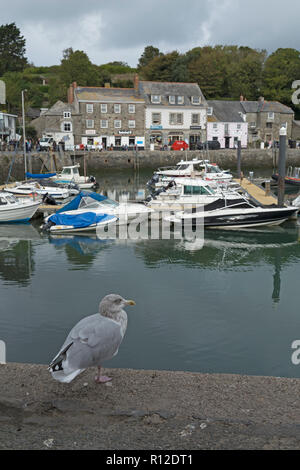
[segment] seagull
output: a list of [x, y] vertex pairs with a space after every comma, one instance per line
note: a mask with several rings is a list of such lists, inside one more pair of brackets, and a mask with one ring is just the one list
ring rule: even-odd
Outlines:
[[126, 300], [118, 294], [109, 294], [102, 299], [99, 305], [99, 313], [84, 318], [77, 323], [72, 329], [68, 335], [58, 354], [53, 359], [48, 367], [54, 379], [64, 383], [69, 383], [79, 374], [89, 367], [97, 366], [98, 372], [95, 378], [96, 383], [105, 383], [113, 380], [109, 377], [101, 375], [101, 369], [103, 361], [109, 360], [116, 355], [125, 334], [127, 326], [127, 315], [123, 308], [127, 306], [132, 306], [136, 303], [132, 300]]

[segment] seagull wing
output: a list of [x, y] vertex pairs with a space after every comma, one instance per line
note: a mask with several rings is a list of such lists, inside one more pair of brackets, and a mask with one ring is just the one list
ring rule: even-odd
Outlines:
[[120, 324], [113, 320], [102, 316], [98, 313], [90, 316], [83, 319], [73, 327], [57, 356], [54, 358], [49, 367], [54, 378], [64, 382], [69, 382], [87, 367], [101, 365], [103, 361], [110, 359], [117, 354], [118, 350], [123, 338], [121, 330]]

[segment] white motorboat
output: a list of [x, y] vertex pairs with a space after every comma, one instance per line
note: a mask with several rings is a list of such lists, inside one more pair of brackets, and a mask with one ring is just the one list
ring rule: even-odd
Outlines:
[[79, 171], [80, 165], [76, 164], [71, 166], [63, 166], [62, 172], [52, 177], [54, 181], [60, 184], [65, 184], [74, 183], [80, 187], [78, 188], [85, 189], [90, 189], [94, 188], [98, 185], [94, 176], [85, 177], [80, 175]]
[[207, 160], [203, 160], [193, 159], [194, 160], [188, 161], [181, 160], [175, 167], [167, 167], [158, 169], [154, 174], [152, 180], [150, 180], [149, 184], [152, 182], [157, 187], [165, 186], [172, 180], [179, 177], [201, 177], [205, 180], [209, 181], [228, 182], [232, 180], [233, 176], [229, 172], [229, 170], [225, 171], [220, 169], [217, 164], [211, 163]]
[[40, 199], [34, 201], [28, 198], [25, 199], [17, 198], [15, 196], [4, 191], [0, 191], [0, 223], [9, 223], [26, 222], [30, 220], [33, 216], [37, 210], [41, 202]]
[[220, 199], [221, 198], [230, 201], [234, 201], [239, 200], [241, 196], [236, 190], [220, 186], [213, 187], [210, 183], [199, 178], [177, 178], [169, 183], [168, 187], [159, 189], [153, 192], [146, 200], [147, 206], [156, 211], [181, 211], [188, 207], [204, 206]]
[[13, 194], [18, 197], [22, 197], [27, 196], [31, 197], [35, 195], [43, 196], [47, 195], [52, 197], [55, 199], [66, 199], [70, 197], [70, 193], [69, 189], [63, 187], [55, 186], [48, 186], [43, 184], [36, 181], [31, 182], [17, 183], [13, 186], [4, 187], [4, 191]]
[[[153, 210], [142, 203], [126, 202], [117, 202], [97, 193], [83, 191], [78, 195], [68, 204], [67, 204], [57, 212], [71, 215], [82, 214], [88, 212], [93, 212], [97, 214], [101, 214], [103, 213], [117, 217], [120, 224], [126, 224], [137, 218], [142, 219], [146, 219]], [[44, 221], [47, 222], [49, 217]]]
[[202, 208], [178, 212], [173, 215], [167, 216], [163, 219], [178, 226], [176, 227], [184, 226], [189, 227], [204, 226], [204, 228], [236, 229], [257, 227], [267, 225], [279, 225], [295, 215], [299, 209], [291, 206], [287, 207], [262, 206], [244, 197], [240, 196], [240, 200], [235, 202], [222, 199], [211, 204], [207, 205]]
[[79, 232], [95, 231], [101, 227], [105, 227], [109, 225], [117, 222], [118, 218], [114, 216], [102, 213], [103, 214], [92, 212], [86, 212], [77, 214], [59, 213], [55, 213], [49, 217], [47, 223], [41, 228], [45, 231], [47, 231], [52, 234], [57, 234]]

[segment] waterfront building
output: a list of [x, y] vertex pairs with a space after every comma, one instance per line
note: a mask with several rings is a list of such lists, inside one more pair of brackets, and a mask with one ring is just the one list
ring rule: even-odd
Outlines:
[[165, 148], [178, 140], [182, 140], [189, 144], [190, 149], [196, 148], [198, 142], [206, 141], [206, 113], [207, 103], [197, 83], [155, 82], [151, 81], [139, 81], [138, 85], [139, 95], [145, 99], [145, 136], [146, 148]]
[[6, 141], [15, 140], [16, 138], [16, 128], [17, 116], [15, 115], [10, 114], [2, 112], [0, 112], [0, 138], [2, 142]]
[[246, 121], [246, 116], [243, 112], [240, 102], [232, 101], [208, 100], [207, 102], [208, 106], [207, 113], [207, 140], [212, 141], [214, 140], [219, 141], [221, 148], [236, 148], [238, 140], [240, 140], [242, 148], [247, 148], [248, 138], [248, 124]]

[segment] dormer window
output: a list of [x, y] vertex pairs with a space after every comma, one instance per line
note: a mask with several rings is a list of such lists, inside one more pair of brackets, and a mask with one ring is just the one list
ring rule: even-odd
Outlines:
[[151, 102], [155, 104], [159, 104], [161, 101], [161, 96], [159, 95], [151, 95]]
[[274, 112], [268, 112], [268, 120], [274, 120]]
[[192, 96], [191, 99], [192, 104], [195, 105], [199, 105], [201, 102], [201, 97], [199, 96]]
[[184, 96], [178, 96], [178, 104], [184, 104]]
[[213, 108], [212, 107], [208, 107], [207, 110], [207, 114], [208, 116], [212, 116], [213, 114]]
[[67, 119], [71, 118], [71, 112], [67, 111], [66, 110], [63, 114], [63, 116], [66, 120]]
[[176, 104], [176, 97], [174, 95], [170, 95], [172, 96], [169, 96], [169, 103], [172, 104]]

